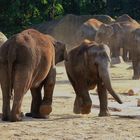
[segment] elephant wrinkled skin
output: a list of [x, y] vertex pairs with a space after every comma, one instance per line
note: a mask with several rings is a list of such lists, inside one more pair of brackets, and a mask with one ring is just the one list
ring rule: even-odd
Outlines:
[[108, 116], [109, 114], [107, 104], [107, 89], [111, 95], [115, 98], [117, 102], [122, 103], [121, 99], [117, 95], [112, 88], [111, 83], [109, 71], [110, 57], [110, 51], [107, 45], [101, 44], [97, 44], [97, 43], [93, 41], [91, 42], [86, 40], [79, 46], [73, 49], [68, 53], [68, 57], [66, 61], [65, 62], [66, 71], [69, 79], [75, 91], [76, 95], [76, 96], [74, 104], [74, 113], [79, 114], [79, 113], [86, 114], [90, 113], [91, 110], [92, 102], [88, 92], [89, 91], [87, 90], [94, 89], [97, 84], [97, 89], [99, 97], [100, 105], [100, 111], [99, 116]]
[[[18, 121], [22, 120], [21, 115], [21, 106], [24, 94], [30, 89], [31, 90], [32, 98], [31, 112], [33, 116], [38, 117], [44, 118], [49, 115], [52, 110], [52, 101], [53, 91], [55, 83], [56, 72], [55, 67], [55, 52], [54, 47], [55, 45], [50, 36], [45, 35], [33, 29], [29, 29], [24, 31], [13, 36], [1, 46], [0, 51], [0, 79], [2, 91], [3, 99], [3, 106], [2, 110], [3, 114], [2, 116], [2, 120], [7, 121]], [[13, 91], [14, 93], [12, 110], [10, 112], [10, 98]], [[44, 96], [42, 100], [41, 94], [41, 90], [44, 86]]]

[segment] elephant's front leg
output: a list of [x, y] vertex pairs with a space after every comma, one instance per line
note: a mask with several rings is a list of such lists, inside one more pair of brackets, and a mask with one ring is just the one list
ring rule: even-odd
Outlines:
[[36, 118], [40, 118], [40, 114], [39, 111], [42, 99], [41, 94], [41, 90], [42, 86], [41, 86], [37, 88], [31, 88], [32, 101], [31, 104], [31, 112], [30, 113], [26, 113], [26, 116]]
[[76, 95], [76, 98], [75, 98], [73, 112], [76, 114], [80, 114], [81, 112], [83, 102], [82, 98]]
[[104, 82], [103, 84], [101, 80], [97, 85], [97, 89], [99, 97], [100, 107], [100, 111], [99, 116], [109, 116], [110, 114], [109, 113], [108, 106], [107, 91], [105, 87]]
[[44, 82], [44, 97], [41, 104], [40, 109], [40, 113], [41, 117], [46, 118], [52, 111], [52, 104], [53, 92], [55, 84], [56, 76], [56, 69], [54, 68], [52, 68], [49, 73], [47, 77]]
[[137, 60], [136, 56], [133, 56], [132, 62], [133, 68], [133, 78], [131, 78], [135, 80], [140, 78], [139, 67], [138, 58]]

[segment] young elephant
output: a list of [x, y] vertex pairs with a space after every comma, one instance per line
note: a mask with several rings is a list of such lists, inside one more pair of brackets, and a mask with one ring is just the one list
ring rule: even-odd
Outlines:
[[[29, 29], [13, 36], [5, 43], [1, 46], [0, 51], [0, 79], [2, 91], [3, 99], [3, 106], [2, 111], [3, 113], [2, 120], [7, 121], [21, 121], [21, 106], [24, 94], [30, 89], [33, 98], [32, 102], [32, 106], [31, 110], [34, 115], [40, 117], [46, 117], [46, 115], [49, 115], [52, 110], [52, 101], [53, 91], [55, 83], [56, 72], [55, 67], [55, 56], [54, 43], [50, 37], [39, 32], [33, 29]], [[10, 97], [13, 90], [14, 91], [13, 104], [11, 112], [10, 110]], [[41, 98], [41, 90], [44, 86], [44, 99]]]
[[107, 89], [111, 95], [115, 98], [117, 102], [122, 103], [121, 99], [117, 95], [112, 88], [110, 78], [109, 70], [110, 58], [109, 53], [110, 55], [110, 51], [107, 45], [101, 44], [97, 44], [96, 42], [84, 41], [79, 47], [75, 48], [69, 52], [68, 57], [66, 62], [65, 60], [65, 65], [68, 77], [76, 93], [76, 96], [74, 104], [74, 113], [78, 114], [79, 113], [86, 114], [90, 113], [92, 104], [92, 102], [88, 92], [88, 90], [93, 89], [94, 89], [97, 84], [97, 89], [99, 97], [100, 105], [100, 111], [99, 116], [108, 116], [109, 114], [107, 104]]

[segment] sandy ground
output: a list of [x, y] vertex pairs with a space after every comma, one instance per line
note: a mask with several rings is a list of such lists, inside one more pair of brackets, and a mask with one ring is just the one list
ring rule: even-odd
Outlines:
[[[120, 105], [111, 99], [109, 102], [109, 107], [114, 107], [118, 108], [122, 110], [121, 112], [117, 112], [109, 111], [112, 115], [109, 117], [98, 117], [99, 109], [93, 107], [92, 112], [88, 115], [77, 115], [73, 114], [73, 104], [75, 95], [73, 89], [68, 80], [63, 66], [57, 66], [57, 80], [54, 93], [53, 107], [53, 111], [51, 114], [49, 119], [35, 119], [24, 117], [22, 122], [17, 122], [13, 123], [0, 121], [0, 139], [3, 140], [133, 140], [140, 140], [140, 107], [137, 107], [137, 99], [140, 98], [140, 81], [136, 80], [131, 80], [132, 74], [132, 69], [130, 68], [130, 64], [119, 64], [111, 68], [112, 83], [115, 90], [121, 97], [125, 104]], [[22, 105], [22, 112], [29, 112], [31, 99], [30, 93], [27, 93], [24, 98], [24, 101]], [[90, 91], [93, 104], [98, 105], [98, 97], [95, 90]], [[126, 94], [131, 87], [137, 89], [137, 95], [133, 96], [129, 96]], [[2, 100], [0, 94], [0, 106], [2, 106]]]

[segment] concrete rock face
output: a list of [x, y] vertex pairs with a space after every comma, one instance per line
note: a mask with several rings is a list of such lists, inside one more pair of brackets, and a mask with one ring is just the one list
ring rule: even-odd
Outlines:
[[0, 33], [0, 45], [1, 47], [3, 43], [7, 41], [7, 37], [1, 32]]

